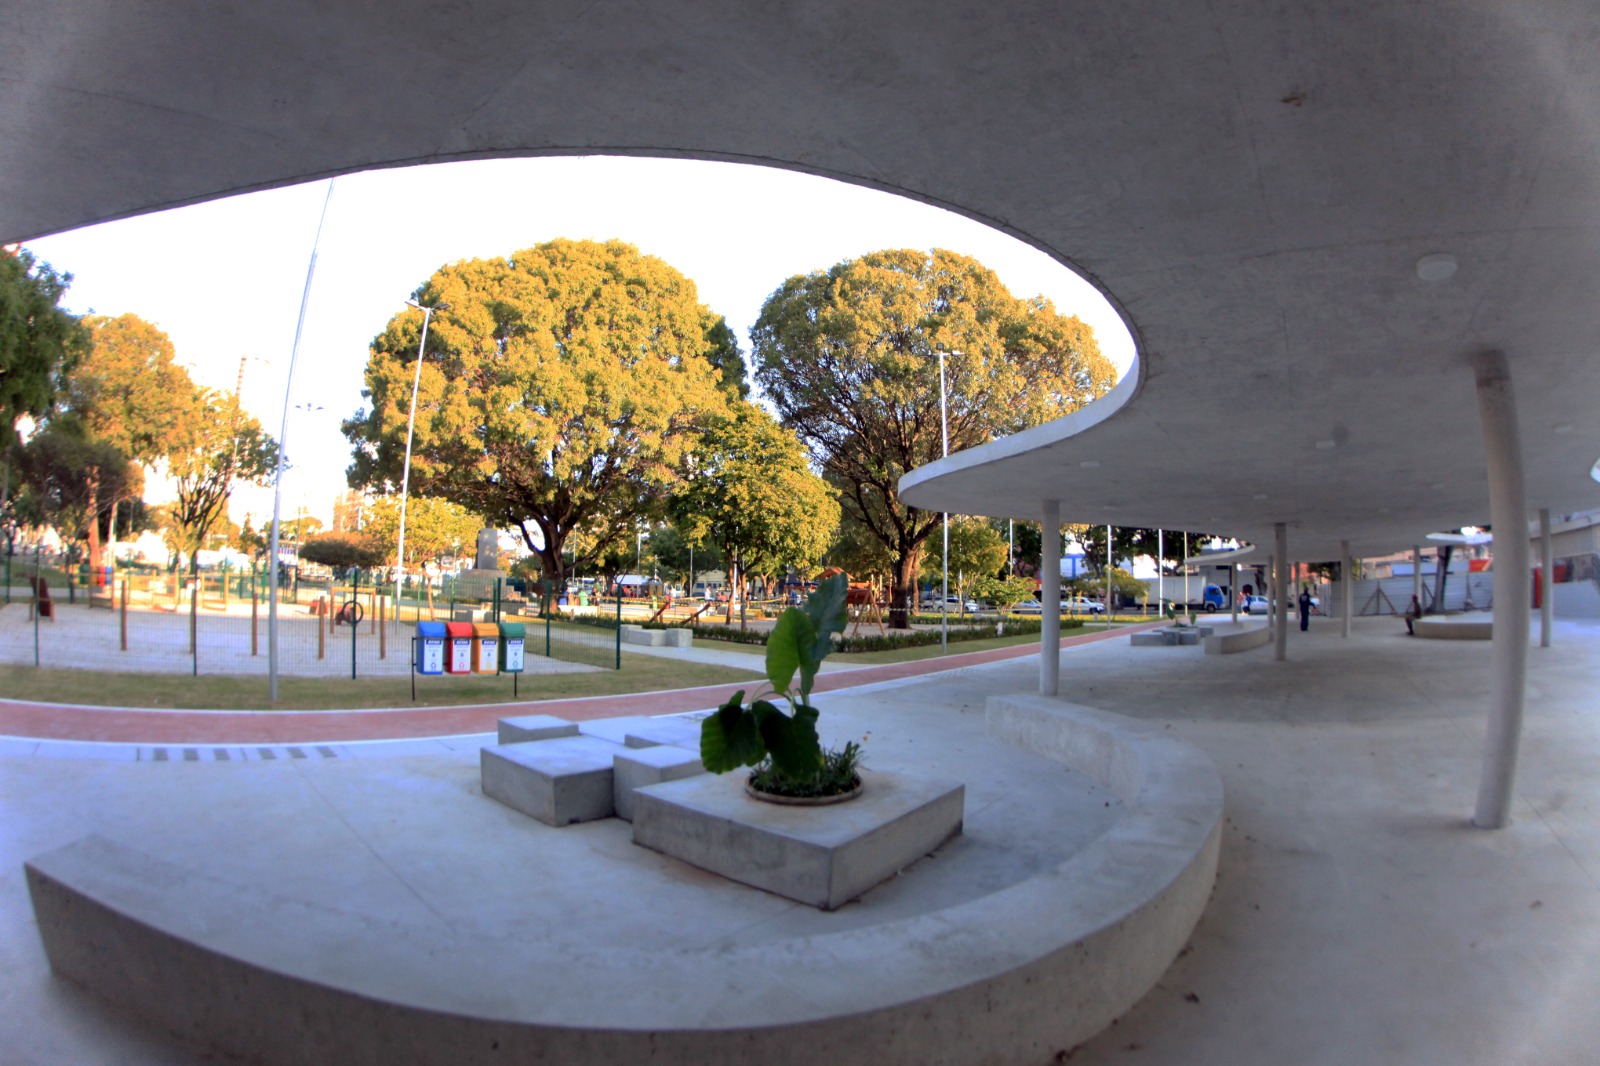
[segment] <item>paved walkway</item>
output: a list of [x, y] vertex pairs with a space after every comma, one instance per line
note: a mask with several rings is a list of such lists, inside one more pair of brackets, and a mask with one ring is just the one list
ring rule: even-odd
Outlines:
[[[659, 715], [707, 709], [723, 703], [736, 691], [753, 687], [749, 682], [668, 691], [570, 699], [442, 707], [328, 711], [197, 711], [32, 703], [0, 700], [0, 736], [145, 744], [307, 744], [476, 734], [495, 731], [498, 718], [516, 714], [546, 713], [577, 721], [633, 715]], [[1038, 654], [1038, 644], [1030, 644], [893, 664], [862, 667], [820, 675], [815, 691], [828, 692], [970, 667]], [[1165, 623], [1156, 622], [1064, 637], [1062, 648], [1098, 642]]]

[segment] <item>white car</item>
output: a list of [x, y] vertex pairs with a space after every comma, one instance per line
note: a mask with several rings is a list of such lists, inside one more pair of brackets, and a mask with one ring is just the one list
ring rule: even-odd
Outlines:
[[[1061, 606], [1063, 612], [1098, 614], [1104, 613], [1104, 605], [1097, 601], [1081, 598], [1063, 600]], [[1022, 614], [1042, 614], [1043, 609], [1041, 601], [1036, 600], [1030, 600], [1016, 605], [1011, 609], [1013, 613]]]
[[1270, 601], [1266, 597], [1253, 595], [1244, 598], [1243, 613], [1266, 615], [1271, 613]]

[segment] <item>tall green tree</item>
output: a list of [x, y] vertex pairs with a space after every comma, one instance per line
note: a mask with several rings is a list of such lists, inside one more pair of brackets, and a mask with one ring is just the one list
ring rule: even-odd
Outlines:
[[[952, 585], [963, 576], [967, 579], [995, 577], [1005, 567], [1008, 544], [987, 520], [968, 516], [953, 516], [950, 525], [950, 543], [949, 568]], [[933, 535], [933, 544], [923, 557], [921, 579], [937, 586], [943, 578], [942, 530]]]
[[[423, 565], [453, 559], [474, 550], [477, 534], [483, 523], [479, 518], [460, 506], [439, 498], [412, 496], [406, 506], [406, 569], [415, 569]], [[400, 497], [394, 495], [375, 498], [366, 510], [362, 534], [387, 553], [385, 560], [392, 565], [397, 547], [400, 513]]]
[[87, 347], [87, 335], [78, 318], [58, 306], [73, 279], [70, 274], [59, 273], [24, 249], [12, 254], [0, 250], [0, 455], [7, 454], [18, 440], [17, 422], [25, 416], [39, 419], [50, 410], [59, 391]]
[[747, 400], [750, 392], [747, 369], [736, 335], [722, 316], [717, 316], [706, 328], [706, 358], [718, 372], [722, 388], [735, 400]]
[[[115, 447], [128, 459], [151, 466], [168, 458], [195, 428], [186, 421], [199, 416], [204, 407], [196, 403], [196, 387], [186, 370], [176, 363], [173, 345], [164, 332], [137, 316], [128, 313], [118, 317], [90, 316], [82, 321], [90, 339], [87, 352], [68, 377], [57, 411], [75, 420], [88, 438]], [[91, 510], [113, 507], [118, 496], [102, 491], [95, 470], [88, 470], [85, 489]], [[89, 525], [89, 560], [92, 566], [102, 565], [98, 522]]]
[[269, 483], [276, 470], [277, 444], [254, 417], [241, 410], [235, 395], [200, 388], [191, 397], [192, 408], [183, 418], [184, 430], [165, 459], [165, 471], [172, 480], [176, 499], [165, 510], [171, 525], [171, 543], [189, 556], [191, 573], [198, 569], [197, 553], [214, 525], [224, 517], [235, 485], [241, 482], [262, 485]]
[[797, 431], [825, 472], [845, 487], [841, 503], [885, 545], [892, 559], [894, 595], [891, 624], [906, 627], [924, 540], [938, 527], [939, 515], [906, 506], [897, 495], [901, 475], [941, 455], [939, 352], [946, 351], [950, 448], [960, 450], [1068, 413], [1108, 391], [1116, 381], [1115, 369], [1100, 353], [1090, 328], [1075, 317], [1059, 315], [1048, 300], [1012, 297], [993, 272], [974, 259], [947, 251], [891, 250], [840, 263], [828, 271], [790, 277], [766, 302], [752, 334], [756, 380], [775, 404], [784, 423]]
[[[667, 493], [679, 485], [703, 420], [723, 414], [727, 398], [706, 355], [710, 312], [699, 303], [694, 283], [667, 264], [624, 243], [556, 240], [500, 258], [464, 261], [440, 268], [415, 294], [423, 304], [447, 307], [433, 316], [421, 375], [411, 473], [412, 491], [452, 501], [501, 528], [519, 528], [527, 547], [541, 556], [544, 576], [563, 586], [568, 565], [581, 568], [632, 537], [637, 522], [659, 516]], [[364, 394], [371, 405], [344, 423], [356, 455], [349, 472], [352, 485], [393, 489], [400, 483], [421, 313], [409, 308], [395, 316], [371, 345]], [[581, 550], [562, 555], [577, 530], [585, 531]]]
[[740, 403], [729, 417], [715, 420], [705, 429], [688, 482], [673, 493], [673, 508], [678, 527], [691, 537], [708, 539], [716, 544], [729, 564], [729, 585], [737, 585], [747, 573], [782, 574], [790, 564], [805, 568], [823, 556], [839, 522], [840, 508], [827, 484], [810, 469], [806, 451], [798, 439], [763, 410], [749, 403]]
[[53, 526], [76, 550], [80, 542], [91, 542], [109, 520], [109, 509], [98, 505], [96, 490], [113, 499], [139, 495], [143, 484], [143, 471], [114, 445], [85, 435], [70, 419], [59, 419], [37, 431], [18, 451], [23, 495], [16, 502], [18, 516], [29, 523]]

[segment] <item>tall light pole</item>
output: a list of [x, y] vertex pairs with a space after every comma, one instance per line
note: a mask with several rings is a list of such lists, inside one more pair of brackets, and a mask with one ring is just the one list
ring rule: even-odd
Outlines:
[[[942, 583], [941, 610], [941, 655], [948, 654], [948, 610], [949, 530], [949, 514], [946, 510], [942, 516], [943, 534]], [[946, 375], [945, 360], [947, 355], [958, 355], [962, 353], [939, 351], [940, 400], [942, 443], [942, 456], [948, 457], [948, 429]]]
[[269, 583], [269, 700], [275, 704], [279, 698], [278, 669], [278, 582], [281, 505], [281, 485], [285, 459], [294, 375], [322, 232], [336, 179], [330, 179], [311, 252], [286, 379], [283, 410], [274, 478], [274, 499], [272, 528], [269, 547], [269, 563], [271, 579]]
[[407, 299], [406, 303], [423, 311], [424, 319], [420, 337], [408, 418], [408, 428], [403, 471], [395, 579], [395, 589], [394, 616], [398, 625], [404, 562], [404, 553], [409, 485], [409, 470], [413, 446], [415, 414], [426, 341], [431, 314], [448, 306], [442, 303], [436, 307], [425, 307], [416, 301]]

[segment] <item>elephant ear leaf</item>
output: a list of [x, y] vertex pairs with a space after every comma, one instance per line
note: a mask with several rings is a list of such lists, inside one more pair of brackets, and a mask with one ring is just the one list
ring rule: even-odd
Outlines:
[[766, 647], [766, 668], [768, 680], [775, 692], [784, 694], [791, 687], [796, 669], [803, 669], [805, 658], [814, 642], [814, 633], [811, 620], [799, 610], [791, 608], [783, 613], [769, 636]]
[[742, 705], [744, 691], [740, 690], [725, 704], [703, 721], [700, 743], [701, 760], [706, 769], [713, 773], [724, 773], [744, 766], [757, 764], [764, 755], [764, 743], [754, 715]]
[[811, 689], [822, 662], [831, 651], [833, 636], [844, 629], [848, 621], [846, 602], [848, 591], [848, 576], [842, 572], [819, 582], [816, 591], [809, 596], [803, 612], [812, 626], [810, 645], [803, 650], [800, 662], [801, 684], [801, 703], [808, 703]]
[[819, 740], [815, 725], [817, 715], [814, 709], [800, 706], [791, 717], [768, 703], [768, 713], [759, 716], [760, 732], [774, 767], [786, 777], [802, 780], [813, 776], [822, 768], [822, 758]]

